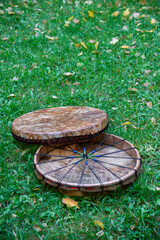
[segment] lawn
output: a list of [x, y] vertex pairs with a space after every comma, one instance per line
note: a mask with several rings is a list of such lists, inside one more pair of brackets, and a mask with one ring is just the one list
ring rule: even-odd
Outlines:
[[[142, 0], [111, 1], [99, 0], [93, 1], [51, 0], [8, 0], [0, 2], [0, 141], [0, 240], [18, 240], [33, 239], [37, 240], [64, 239], [105, 239], [109, 240], [120, 239], [158, 239], [160, 235], [160, 182], [158, 142], [159, 138], [159, 127], [158, 112], [160, 68], [159, 60], [160, 48], [160, 30], [159, 25], [160, 1]], [[21, 115], [35, 110], [60, 106], [87, 106], [103, 109], [108, 115], [110, 123], [107, 131], [126, 139], [135, 145], [139, 151], [142, 159], [142, 169], [141, 174], [135, 182], [125, 190], [120, 189], [111, 195], [83, 198], [71, 197], [77, 201], [80, 208], [68, 208], [61, 202], [65, 196], [44, 186], [36, 179], [33, 169], [33, 157], [38, 146], [21, 143], [13, 139], [10, 130], [12, 121]], [[99, 221], [104, 225], [100, 227], [93, 222]]]

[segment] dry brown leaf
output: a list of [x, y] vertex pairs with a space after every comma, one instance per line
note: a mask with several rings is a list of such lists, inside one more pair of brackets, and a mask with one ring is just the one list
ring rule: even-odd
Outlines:
[[128, 47], [131, 49], [132, 49], [136, 48], [135, 44], [134, 46]]
[[111, 39], [113, 40], [109, 43], [112, 44], [113, 44], [113, 45], [117, 43], [119, 41], [118, 37], [115, 37]]
[[47, 35], [45, 35], [46, 38], [52, 41], [54, 40], [58, 40], [58, 37], [51, 37]]
[[9, 39], [10, 38], [5, 37], [0, 39], [4, 41], [5, 41]]
[[144, 31], [140, 29], [137, 28], [136, 31], [143, 33], [144, 33]]
[[136, 225], [131, 225], [130, 228], [132, 232], [136, 227], [138, 223], [137, 220], [135, 224]]
[[96, 29], [100, 31], [103, 30], [101, 29], [97, 26], [95, 26]]
[[4, 13], [4, 11], [2, 10], [0, 10], [0, 15], [3, 15]]
[[145, 70], [145, 74], [149, 74], [151, 71], [152, 70]]
[[79, 22], [79, 20], [75, 18], [74, 17], [73, 22], [76, 24], [80, 23]]
[[70, 82], [67, 80], [64, 82], [68, 85], [70, 85]]
[[100, 231], [96, 233], [96, 236], [99, 238], [104, 235], [104, 231], [102, 230], [100, 230]]
[[95, 43], [97, 41], [90, 39], [89, 42], [91, 43]]
[[99, 43], [98, 40], [95, 44], [95, 50], [99, 49], [98, 48]]
[[12, 231], [14, 236], [16, 240], [18, 240], [16, 233], [13, 231], [15, 230]]
[[43, 25], [46, 25], [47, 21], [48, 20], [43, 19], [45, 20], [42, 20]]
[[94, 18], [94, 13], [92, 11], [88, 11], [88, 15], [89, 17]]
[[71, 93], [72, 95], [75, 91], [72, 87], [71, 89]]
[[53, 100], [54, 99], [57, 99], [59, 97], [52, 95]]
[[96, 51], [92, 51], [93, 54], [100, 55], [101, 53]]
[[148, 108], [152, 109], [152, 102], [148, 102], [145, 104], [149, 107]]
[[71, 208], [72, 207], [77, 207], [78, 209], [81, 207], [78, 206], [78, 202], [70, 198], [63, 198], [62, 201], [62, 203], [66, 205]]
[[85, 5], [86, 4], [90, 5], [94, 2], [90, 0], [89, 1], [85, 1]]
[[75, 72], [71, 73], [70, 72], [66, 72], [62, 75], [67, 76], [72, 76], [76, 73]]
[[138, 89], [134, 88], [128, 88], [129, 91], [138, 92]]
[[143, 6], [143, 4], [147, 4], [146, 0], [140, 0], [140, 2]]
[[128, 27], [126, 26], [127, 25], [123, 26], [122, 30], [127, 31], [128, 31]]
[[12, 81], [18, 81], [19, 78], [17, 77], [13, 77]]
[[111, 16], [118, 16], [119, 15], [119, 11], [116, 11], [112, 13]]
[[140, 15], [139, 13], [135, 12], [132, 14], [132, 18], [133, 17], [136, 19], [138, 19]]
[[38, 226], [35, 225], [34, 228], [36, 230], [39, 232], [43, 230]]
[[95, 226], [97, 226], [103, 230], [104, 229], [104, 225], [101, 221], [97, 220], [95, 220], [93, 221]]
[[123, 16], [128, 16], [130, 12], [129, 13], [129, 9], [125, 9], [127, 10], [123, 11]]
[[77, 82], [73, 83], [74, 86], [78, 86], [80, 83], [81, 82]]
[[10, 94], [9, 97], [15, 97], [17, 95], [13, 94]]
[[151, 120], [151, 124], [156, 125], [156, 121], [154, 117], [152, 117]]

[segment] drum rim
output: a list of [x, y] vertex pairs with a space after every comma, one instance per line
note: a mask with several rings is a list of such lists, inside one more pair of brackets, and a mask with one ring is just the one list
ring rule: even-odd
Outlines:
[[[37, 158], [37, 153], [39, 153], [44, 146], [42, 144], [37, 150], [34, 156], [34, 171], [41, 175], [42, 179], [40, 179], [44, 181], [46, 180], [48, 184], [48, 180], [49, 181], [60, 188], [65, 187], [71, 188], [71, 190], [73, 190], [72, 188], [83, 189], [92, 188], [101, 188], [102, 186], [99, 184], [101, 183], [93, 184], [80, 184], [80, 186], [78, 186], [78, 183], [70, 183], [63, 181], [60, 184], [60, 186], [58, 185], [58, 181], [54, 181], [56, 180], [52, 177], [50, 176], [44, 176], [44, 175], [43, 171], [39, 168]], [[133, 177], [138, 178], [136, 177], [140, 174], [141, 164], [141, 160], [140, 155], [137, 149], [136, 148], [132, 149], [136, 152], [136, 155], [138, 159], [139, 160], [135, 159], [136, 163], [132, 171], [131, 169], [128, 173], [119, 179], [116, 179], [109, 182], [103, 182], [103, 187], [103, 188], [107, 187], [111, 187], [119, 184], [123, 185], [126, 181], [133, 178]], [[125, 140], [131, 147], [135, 147], [129, 141]], [[120, 139], [124, 139], [112, 134], [110, 134], [110, 136], [115, 137]], [[132, 182], [131, 180], [130, 184]], [[127, 186], [129, 184], [128, 182]], [[102, 133], [105, 134], [107, 133]], [[134, 159], [132, 156], [131, 157]]]

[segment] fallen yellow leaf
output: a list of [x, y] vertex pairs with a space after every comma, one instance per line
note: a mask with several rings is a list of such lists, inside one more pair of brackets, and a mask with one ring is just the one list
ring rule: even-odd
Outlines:
[[118, 16], [119, 15], [119, 11], [116, 11], [111, 14], [113, 16]]
[[78, 48], [81, 47], [81, 44], [76, 44], [74, 45]]
[[97, 220], [94, 220], [94, 225], [97, 226], [103, 230], [104, 229], [104, 225], [101, 221]]
[[98, 40], [95, 44], [95, 50], [99, 49], [98, 48], [99, 43]]
[[94, 13], [92, 11], [88, 11], [88, 16], [94, 18]]
[[124, 12], [123, 10], [123, 16], [128, 16], [130, 12], [129, 11], [127, 8]]
[[129, 47], [130, 46], [124, 45], [120, 47], [123, 49], [128, 49]]
[[37, 188], [34, 188], [33, 191], [35, 191], [39, 190], [38, 186]]
[[86, 47], [85, 43], [81, 42], [80, 43], [83, 47], [87, 49], [87, 45]]
[[66, 21], [69, 21], [73, 19], [73, 16], [72, 16]]
[[63, 201], [61, 202], [69, 207], [77, 207], [78, 209], [81, 207], [78, 206], [78, 202], [70, 198], [64, 198], [61, 200]]
[[83, 55], [83, 51], [79, 53], [78, 56], [79, 56]]
[[153, 18], [152, 18], [150, 23], [153, 24], [157, 23], [155, 22], [157, 21]]
[[146, 104], [151, 110], [152, 108], [152, 102], [147, 102]]
[[128, 121], [129, 122], [126, 122], [122, 124], [121, 125], [121, 126], [126, 125], [130, 125], [132, 123]]

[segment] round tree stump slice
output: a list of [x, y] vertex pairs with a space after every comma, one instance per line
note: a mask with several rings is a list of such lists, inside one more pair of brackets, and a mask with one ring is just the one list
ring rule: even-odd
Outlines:
[[47, 109], [43, 109], [25, 114], [15, 119], [12, 124], [11, 130], [13, 137], [18, 140], [27, 142], [45, 144], [50, 144], [56, 142], [64, 142], [75, 141], [93, 136], [100, 133], [106, 129], [108, 124], [108, 119], [107, 114], [103, 111], [99, 109], [89, 107], [73, 106], [66, 107], [59, 107]]
[[66, 144], [56, 144], [53, 146], [41, 146], [37, 151], [34, 157], [34, 165], [35, 173], [39, 180], [51, 186], [58, 188], [59, 191], [72, 196], [84, 196], [100, 192], [110, 192], [122, 186], [126, 186], [134, 181], [140, 173], [141, 165], [141, 161], [139, 153], [133, 145], [127, 141], [121, 138], [111, 134], [102, 133], [98, 136], [94, 137], [89, 140], [84, 140], [78, 143]]

